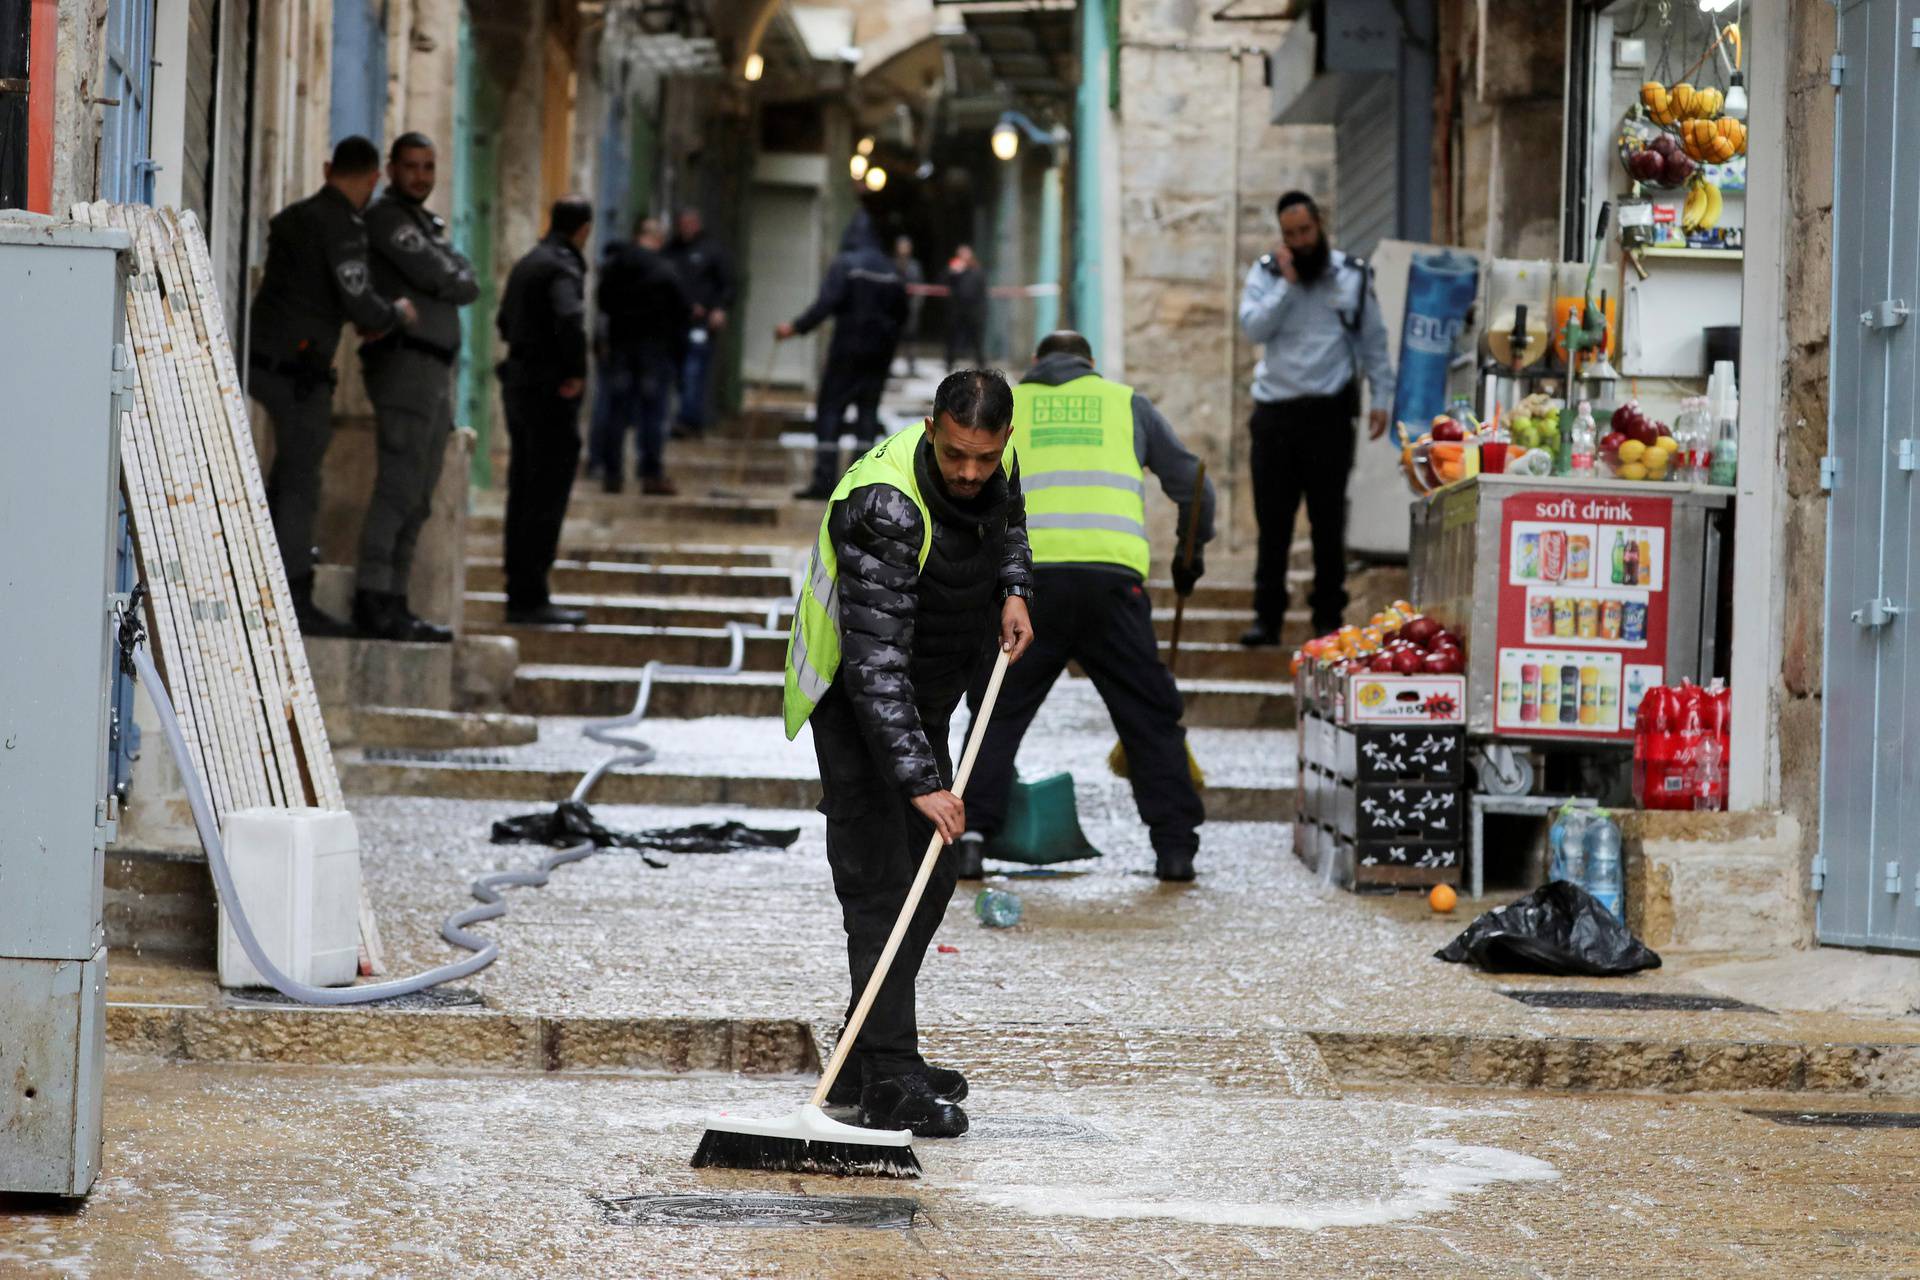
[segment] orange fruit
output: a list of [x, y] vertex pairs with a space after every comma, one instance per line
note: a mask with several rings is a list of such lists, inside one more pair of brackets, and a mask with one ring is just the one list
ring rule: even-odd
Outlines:
[[1434, 912], [1443, 914], [1452, 912], [1457, 902], [1457, 895], [1453, 888], [1445, 884], [1436, 884], [1431, 889], [1428, 896], [1429, 905]]

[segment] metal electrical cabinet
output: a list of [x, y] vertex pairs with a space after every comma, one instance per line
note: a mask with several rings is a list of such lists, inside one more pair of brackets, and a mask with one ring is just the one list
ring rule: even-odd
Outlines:
[[97, 1175], [100, 1161], [106, 965], [102, 912], [104, 851], [114, 832], [107, 764], [119, 462], [119, 409], [132, 383], [124, 336], [125, 234], [15, 214], [0, 214], [0, 602], [5, 660], [0, 663], [0, 1191], [85, 1195]]

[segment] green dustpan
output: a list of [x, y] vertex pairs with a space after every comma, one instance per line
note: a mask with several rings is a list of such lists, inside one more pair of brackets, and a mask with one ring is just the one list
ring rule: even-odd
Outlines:
[[1003, 829], [985, 848], [986, 857], [1037, 866], [1102, 856], [1085, 837], [1078, 822], [1072, 774], [1061, 772], [1031, 781], [1016, 779], [1011, 788]]

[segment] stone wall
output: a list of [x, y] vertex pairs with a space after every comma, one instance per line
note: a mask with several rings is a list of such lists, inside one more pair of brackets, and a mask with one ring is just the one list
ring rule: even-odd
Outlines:
[[[1779, 458], [1784, 487], [1782, 553], [1785, 594], [1777, 728], [1781, 808], [1798, 820], [1803, 849], [1802, 885], [1819, 841], [1821, 694], [1827, 499], [1819, 484], [1819, 460], [1826, 451], [1828, 408], [1828, 342], [1831, 325], [1831, 276], [1834, 91], [1829, 81], [1829, 61], [1835, 49], [1835, 20], [1829, 5], [1793, 4], [1790, 11], [1787, 177], [1793, 238], [1801, 248], [1785, 264], [1786, 349]], [[1805, 936], [1812, 936], [1812, 901], [1805, 903]]]
[[[1206, 459], [1223, 506], [1220, 535], [1210, 556], [1215, 565], [1226, 550], [1252, 551], [1256, 531], [1247, 476], [1249, 388], [1255, 353], [1239, 331], [1236, 314], [1240, 283], [1248, 266], [1278, 234], [1273, 207], [1280, 192], [1297, 187], [1329, 197], [1333, 186], [1333, 132], [1325, 126], [1272, 126], [1260, 55], [1276, 45], [1285, 23], [1217, 23], [1190, 0], [1126, 0], [1121, 4], [1119, 102], [1116, 122], [1121, 208], [1121, 243], [1105, 247], [1124, 256], [1125, 377], [1163, 411], [1190, 447]], [[1172, 507], [1150, 487], [1155, 547], [1173, 546]], [[1239, 129], [1234, 131], [1236, 73]]]

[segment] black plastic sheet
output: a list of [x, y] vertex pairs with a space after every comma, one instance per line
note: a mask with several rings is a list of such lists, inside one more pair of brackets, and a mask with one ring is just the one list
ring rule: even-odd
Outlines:
[[648, 850], [679, 853], [722, 853], [790, 847], [798, 838], [799, 829], [759, 829], [732, 820], [629, 832], [612, 829], [595, 819], [586, 803], [568, 800], [550, 811], [519, 815], [495, 821], [491, 836], [492, 843], [530, 843], [561, 847], [587, 839], [599, 848], [622, 848], [640, 851], [650, 866], [663, 867], [667, 864], [644, 854]]
[[1473, 964], [1493, 972], [1538, 972], [1552, 974], [1599, 976], [1622, 975], [1662, 965], [1660, 957], [1642, 943], [1594, 897], [1572, 882], [1557, 880], [1504, 907], [1484, 913], [1435, 956], [1443, 961]]

